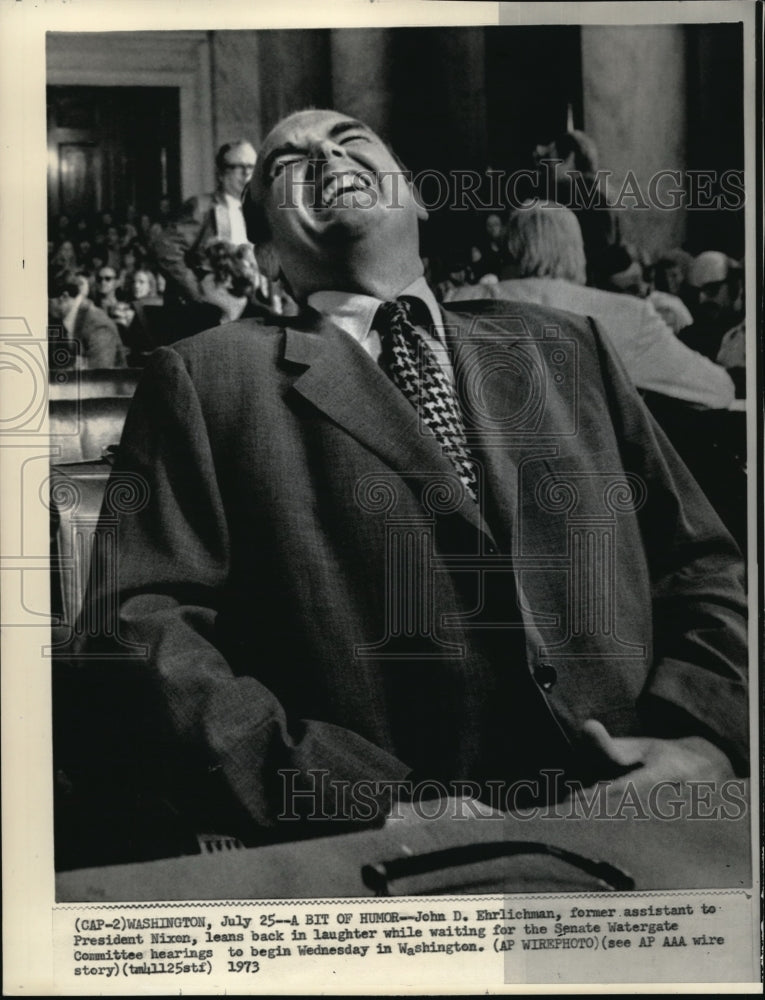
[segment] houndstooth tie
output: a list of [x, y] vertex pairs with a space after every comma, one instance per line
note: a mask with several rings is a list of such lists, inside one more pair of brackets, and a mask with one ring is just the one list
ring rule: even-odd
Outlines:
[[435, 435], [443, 450], [453, 463], [461, 481], [473, 499], [477, 501], [477, 479], [474, 465], [469, 453], [458, 399], [450, 381], [427, 342], [411, 320], [411, 301], [404, 298], [383, 303], [376, 313], [374, 325], [380, 336], [382, 348], [380, 364], [394, 383], [419, 413], [423, 421]]

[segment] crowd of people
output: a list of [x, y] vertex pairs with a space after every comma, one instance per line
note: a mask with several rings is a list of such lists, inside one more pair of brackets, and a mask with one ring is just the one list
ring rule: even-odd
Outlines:
[[[669, 248], [654, 259], [621, 238], [620, 213], [599, 205], [580, 206], [572, 196], [576, 176], [595, 184], [598, 164], [596, 147], [582, 132], [568, 132], [535, 153], [555, 163], [555, 201], [535, 199], [508, 212], [476, 212], [474, 241], [425, 260], [426, 276], [441, 303], [480, 298], [525, 299], [542, 296], [546, 303], [595, 316], [614, 339], [637, 387], [712, 407], [727, 407], [734, 394], [744, 396], [743, 265], [713, 247], [694, 257], [679, 247]], [[217, 324], [266, 311], [293, 314], [298, 310], [283, 283], [259, 270], [241, 202], [257, 158], [250, 142], [239, 138], [223, 145], [216, 156], [217, 191], [191, 198], [177, 211], [165, 197], [151, 214], [129, 207], [123, 220], [104, 210], [94, 219], [59, 217], [50, 220], [49, 265], [51, 316], [78, 345], [68, 356], [57, 351], [57, 362], [88, 367], [141, 366], [152, 349]], [[98, 333], [92, 346], [90, 330]]]

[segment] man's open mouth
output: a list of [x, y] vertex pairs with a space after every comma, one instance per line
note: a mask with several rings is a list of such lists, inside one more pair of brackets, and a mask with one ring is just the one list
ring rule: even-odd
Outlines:
[[321, 197], [317, 200], [316, 209], [321, 210], [335, 205], [342, 200], [344, 196], [353, 194], [359, 191], [368, 191], [372, 186], [372, 175], [368, 172], [341, 172], [329, 174], [321, 188]]

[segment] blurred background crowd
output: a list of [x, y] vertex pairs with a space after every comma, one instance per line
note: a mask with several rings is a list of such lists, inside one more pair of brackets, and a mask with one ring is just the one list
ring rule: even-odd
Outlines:
[[[417, 179], [430, 214], [421, 242], [425, 275], [443, 307], [467, 298], [534, 302], [592, 317], [610, 339], [630, 377], [740, 542], [746, 535], [745, 336], [743, 153], [743, 62], [740, 24], [603, 27], [578, 25], [467, 28], [51, 34], [48, 39], [48, 244], [51, 377], [74, 370], [140, 369], [155, 348], [239, 317], [295, 313], [297, 307], [279, 276], [259, 268], [242, 198], [252, 176], [259, 144], [273, 122], [296, 108], [331, 106], [359, 118], [385, 137]], [[677, 189], [675, 201], [651, 183], [669, 173]], [[459, 179], [470, 176], [473, 196], [459, 198]], [[433, 197], [442, 177], [448, 197]]]

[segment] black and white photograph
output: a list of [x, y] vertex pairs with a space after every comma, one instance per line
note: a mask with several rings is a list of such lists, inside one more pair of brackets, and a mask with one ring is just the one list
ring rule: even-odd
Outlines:
[[0, 9], [9, 34], [1, 113], [13, 166], [3, 166], [2, 353], [4, 821], [6, 888], [5, 993], [77, 994], [504, 992], [708, 987], [744, 992], [760, 980], [758, 695], [761, 209], [761, 64], [762, 7], [746, 3], [571, 4], [345, 3], [321, 12], [303, 5], [64, 2], [33, 10]]

